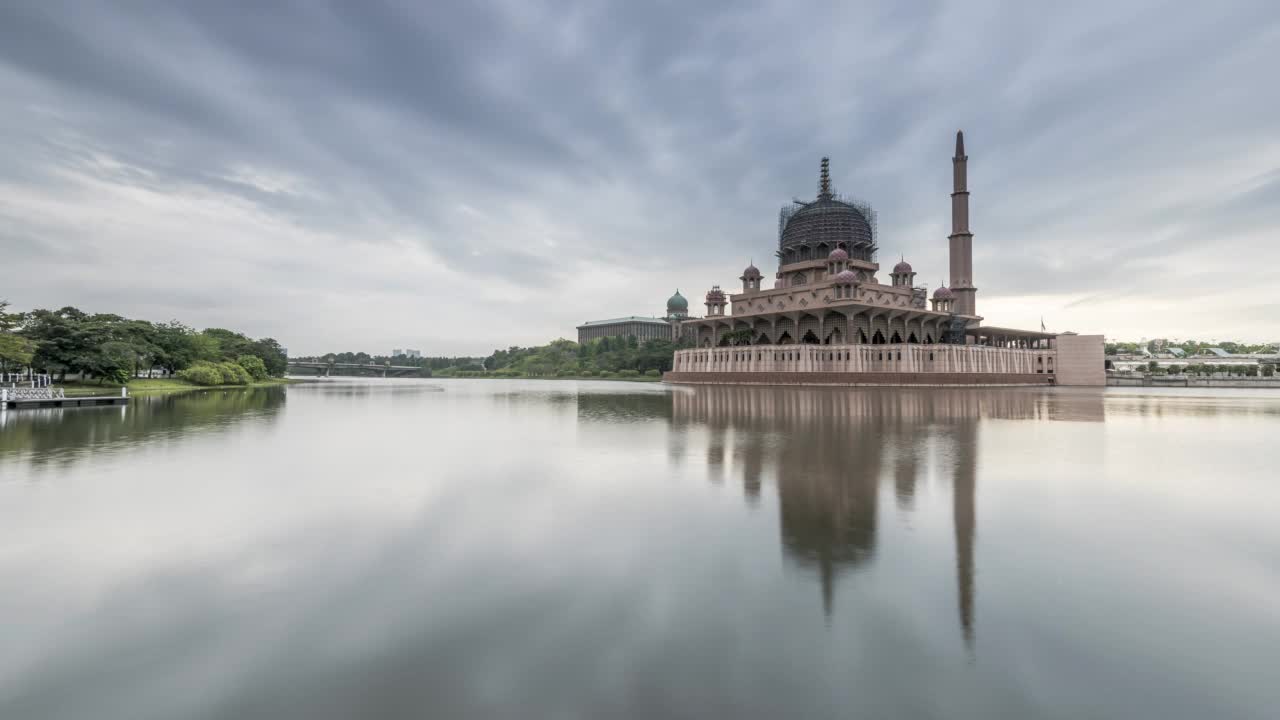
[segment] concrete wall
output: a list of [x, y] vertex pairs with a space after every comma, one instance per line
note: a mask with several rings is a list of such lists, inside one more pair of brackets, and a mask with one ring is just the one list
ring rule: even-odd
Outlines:
[[1100, 335], [1077, 335], [1059, 334], [1055, 338], [1057, 384], [1061, 385], [1090, 386], [1102, 386], [1106, 384], [1106, 376], [1104, 354], [1104, 337]]

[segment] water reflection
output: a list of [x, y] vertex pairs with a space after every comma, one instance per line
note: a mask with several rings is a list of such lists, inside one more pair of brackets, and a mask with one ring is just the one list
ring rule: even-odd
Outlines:
[[[776, 477], [782, 544], [787, 554], [798, 566], [815, 571], [820, 585], [824, 612], [831, 617], [839, 576], [866, 567], [876, 556], [881, 478], [890, 479], [898, 507], [909, 513], [914, 509], [916, 491], [931, 466], [950, 480], [954, 532], [957, 603], [960, 627], [967, 644], [974, 639], [976, 498], [981, 421], [991, 419], [1102, 421], [1104, 417], [1102, 394], [1016, 390], [844, 390], [781, 388], [703, 387], [678, 391], [672, 395], [672, 428], [704, 427], [708, 434], [707, 463], [718, 468], [731, 456], [740, 472], [746, 501], [757, 504], [766, 476]], [[672, 432], [670, 438], [683, 449], [685, 432]]]
[[277, 386], [231, 390], [212, 390], [173, 394], [134, 396], [127, 406], [118, 407], [21, 410], [0, 413], [0, 461], [25, 461], [37, 468], [48, 467], [65, 470], [91, 457], [94, 452], [108, 449], [115, 450], [132, 445], [158, 443], [191, 433], [219, 432], [257, 422], [269, 423], [276, 419], [285, 402], [286, 388]]

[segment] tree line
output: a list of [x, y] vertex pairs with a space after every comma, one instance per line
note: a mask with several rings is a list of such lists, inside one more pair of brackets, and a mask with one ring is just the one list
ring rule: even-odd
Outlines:
[[581, 343], [559, 338], [544, 346], [523, 348], [514, 346], [504, 350], [498, 350], [484, 360], [483, 371], [498, 376], [518, 376], [545, 377], [549, 376], [610, 377], [660, 376], [662, 372], [671, 370], [675, 351], [680, 346], [673, 341], [660, 339], [640, 341], [632, 336], [601, 338]]
[[1139, 354], [1144, 350], [1155, 353], [1175, 348], [1183, 350], [1187, 356], [1192, 356], [1205, 352], [1211, 348], [1219, 348], [1231, 354], [1264, 354], [1276, 352], [1276, 344], [1253, 344], [1231, 341], [1225, 341], [1217, 343], [1190, 340], [1184, 341], [1172, 341], [1161, 344], [1155, 340], [1144, 342], [1133, 342], [1117, 341], [1105, 343], [1104, 349], [1105, 355], [1130, 354]]
[[331, 353], [294, 359], [311, 362], [413, 366], [423, 368], [423, 376], [455, 377], [656, 377], [671, 369], [675, 350], [680, 346], [669, 340], [649, 340], [641, 342], [634, 337], [608, 337], [580, 343], [560, 338], [542, 346], [527, 347], [511, 346], [504, 350], [496, 350], [487, 357], [430, 357], [412, 358], [405, 356], [373, 355], [363, 352]]
[[422, 368], [427, 371], [443, 370], [447, 368], [481, 367], [485, 358], [475, 357], [412, 357], [405, 355], [374, 355], [364, 352], [339, 352], [315, 356], [295, 357], [299, 361], [328, 363], [389, 365]]
[[[0, 370], [13, 371], [28, 367], [65, 379], [66, 374], [73, 373], [117, 383], [158, 370], [203, 384], [240, 383], [285, 375], [287, 367], [286, 351], [272, 338], [253, 339], [232, 330], [213, 328], [198, 331], [177, 321], [161, 323], [126, 318], [117, 314], [88, 313], [70, 306], [55, 310], [39, 309], [23, 313], [8, 313], [8, 303], [0, 300]], [[221, 382], [214, 382], [215, 370]]]

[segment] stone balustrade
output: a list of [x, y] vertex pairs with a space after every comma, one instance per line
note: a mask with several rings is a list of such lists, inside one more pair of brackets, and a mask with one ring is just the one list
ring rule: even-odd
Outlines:
[[767, 345], [686, 349], [675, 352], [673, 371], [679, 373], [752, 373], [949, 373], [1017, 375], [1052, 375], [1055, 371], [1056, 350], [1052, 349], [1030, 349], [971, 345], [921, 344], [889, 344], [879, 345], [858, 344], [854, 345]]

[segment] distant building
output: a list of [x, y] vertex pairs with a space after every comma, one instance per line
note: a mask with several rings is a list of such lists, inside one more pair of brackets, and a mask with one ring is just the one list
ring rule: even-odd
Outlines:
[[391, 356], [394, 357], [398, 357], [403, 355], [403, 350], [401, 349], [393, 349]]
[[1205, 349], [1200, 355], [1203, 357], [1216, 357], [1223, 358], [1230, 357], [1232, 354], [1221, 348], [1213, 347]]
[[415, 359], [420, 359], [422, 356], [421, 351], [412, 349], [406, 349], [405, 353], [408, 358]]
[[688, 318], [688, 301], [678, 290], [668, 299], [666, 307], [666, 316], [661, 318], [653, 317], [631, 316], [604, 320], [589, 321], [577, 327], [579, 343], [607, 337], [635, 337], [640, 341], [655, 339], [674, 340], [678, 337], [680, 323]]

